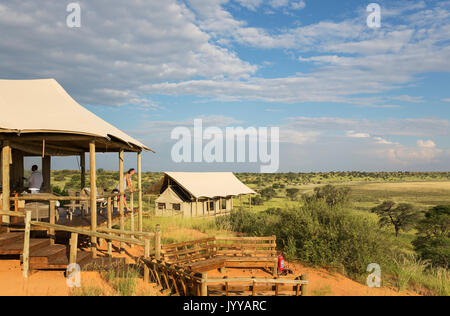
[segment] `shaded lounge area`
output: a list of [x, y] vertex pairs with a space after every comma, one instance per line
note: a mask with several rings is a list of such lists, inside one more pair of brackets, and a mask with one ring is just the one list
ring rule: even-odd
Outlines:
[[[110, 229], [113, 221], [119, 221], [121, 230], [124, 230], [126, 215], [134, 217], [134, 207], [129, 215], [124, 213], [125, 195], [132, 203], [136, 195], [138, 203], [137, 212], [138, 231], [142, 232], [142, 212], [141, 165], [142, 151], [152, 151], [148, 147], [108, 123], [79, 104], [53, 79], [41, 80], [0, 80], [0, 105], [1, 113], [0, 122], [1, 166], [0, 170], [1, 186], [0, 211], [22, 213], [30, 211], [33, 220], [74, 227], [85, 227], [95, 232], [98, 226], [107, 225]], [[59, 196], [52, 193], [51, 178], [52, 157], [71, 157], [78, 157], [80, 162], [81, 187], [79, 191], [69, 192], [69, 196]], [[100, 153], [116, 153], [118, 158], [119, 180], [119, 193], [109, 193], [96, 186], [96, 156]], [[24, 161], [26, 157], [42, 158], [42, 172], [43, 182], [39, 193], [32, 194], [28, 192], [24, 182]], [[137, 189], [133, 192], [124, 192], [124, 156], [125, 152], [136, 153], [136, 161], [132, 164], [137, 166]], [[9, 232], [22, 229], [24, 221], [22, 217], [0, 215], [1, 232]], [[91, 242], [95, 247], [95, 236]], [[50, 229], [50, 235], [56, 233]], [[114, 211], [107, 212], [108, 208]]]

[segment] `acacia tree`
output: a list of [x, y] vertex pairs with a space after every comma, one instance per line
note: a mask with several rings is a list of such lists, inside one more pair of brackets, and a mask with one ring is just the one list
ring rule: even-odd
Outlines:
[[417, 220], [420, 218], [421, 212], [415, 210], [411, 204], [403, 203], [397, 205], [394, 201], [386, 201], [381, 204], [371, 209], [371, 212], [376, 213], [380, 217], [379, 222], [380, 226], [384, 226], [393, 225], [395, 230], [396, 237], [398, 237], [400, 230], [406, 231], [416, 224]]

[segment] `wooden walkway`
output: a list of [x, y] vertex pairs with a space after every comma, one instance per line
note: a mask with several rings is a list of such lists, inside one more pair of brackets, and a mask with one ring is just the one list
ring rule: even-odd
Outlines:
[[[69, 252], [67, 246], [59, 244], [51, 244], [51, 239], [47, 238], [30, 238], [30, 270], [53, 270], [66, 269], [69, 262], [68, 254]], [[4, 232], [0, 234], [0, 256], [13, 256], [20, 260], [23, 253], [24, 239], [24, 232], [12, 232], [8, 233]], [[91, 261], [92, 257], [91, 252], [78, 251], [77, 258], [77, 263], [81, 266]]]

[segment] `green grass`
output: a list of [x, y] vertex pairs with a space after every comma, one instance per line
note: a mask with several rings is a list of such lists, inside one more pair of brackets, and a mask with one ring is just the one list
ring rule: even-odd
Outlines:
[[419, 293], [426, 295], [450, 296], [450, 275], [449, 271], [443, 268], [434, 268], [426, 261], [418, 259], [413, 254], [394, 259], [394, 264], [392, 268], [392, 272], [396, 277], [395, 282], [400, 291], [403, 291], [408, 289], [412, 289]]
[[127, 266], [118, 269], [116, 268], [111, 268], [105, 271], [102, 271], [101, 274], [102, 278], [109, 283], [119, 296], [132, 296], [136, 294], [137, 281], [140, 276], [138, 267]]

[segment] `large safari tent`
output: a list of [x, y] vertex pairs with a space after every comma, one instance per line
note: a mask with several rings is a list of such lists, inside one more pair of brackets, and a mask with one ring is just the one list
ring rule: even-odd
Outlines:
[[230, 212], [233, 208], [233, 197], [256, 194], [257, 193], [241, 182], [233, 173], [229, 172], [165, 172], [159, 190], [160, 195], [155, 202], [155, 213], [158, 215], [180, 215], [186, 217], [213, 216], [222, 215]]
[[[54, 202], [62, 198], [53, 195], [51, 191], [51, 158], [57, 156], [79, 156], [81, 177], [81, 190], [86, 184], [86, 169], [89, 168], [89, 180], [90, 198], [85, 202], [89, 205], [90, 223], [90, 230], [95, 232], [97, 228], [97, 204], [98, 198], [96, 184], [96, 153], [118, 153], [118, 167], [120, 174], [120, 188], [124, 188], [124, 152], [133, 152], [137, 154], [137, 161], [129, 164], [137, 167], [138, 223], [138, 229], [142, 232], [141, 152], [151, 149], [108, 123], [79, 104], [53, 79], [41, 80], [0, 80], [0, 106], [1, 112], [0, 123], [1, 163], [1, 205], [0, 210], [3, 210], [3, 216], [0, 216], [1, 230], [9, 232], [13, 217], [4, 214], [14, 211], [18, 212], [17, 201], [44, 201], [49, 203], [50, 211], [50, 223], [55, 223], [54, 208]], [[22, 194], [24, 187], [24, 157], [40, 157], [42, 161], [42, 169], [44, 184], [40, 194]], [[124, 228], [124, 205], [122, 197], [119, 202], [120, 224], [122, 231]], [[89, 153], [89, 166], [86, 166], [86, 153]], [[95, 237], [91, 237], [95, 247]]]

